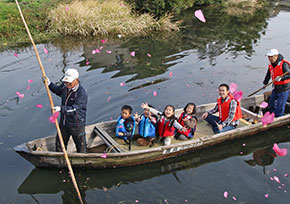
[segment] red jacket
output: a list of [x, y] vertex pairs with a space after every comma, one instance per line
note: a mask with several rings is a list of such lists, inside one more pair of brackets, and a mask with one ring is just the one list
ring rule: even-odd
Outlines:
[[159, 136], [162, 137], [174, 136], [175, 127], [172, 124], [172, 127], [169, 126], [172, 121], [169, 121], [165, 122], [165, 117], [163, 117], [158, 121], [157, 126], [157, 131]]
[[[229, 94], [228, 98], [222, 103], [222, 101], [221, 97], [218, 97], [217, 101], [218, 105], [219, 114], [219, 118], [222, 122], [226, 120], [228, 118], [230, 109], [230, 102], [234, 99], [232, 95], [233, 94]], [[242, 118], [242, 113], [240, 103], [241, 102], [237, 101], [237, 106], [235, 114], [233, 121], [234, 121], [238, 120]]]
[[[188, 137], [189, 137], [189, 135], [192, 137], [196, 129], [196, 124], [195, 127], [193, 129], [189, 129], [185, 132], [181, 131], [182, 130], [177, 130], [178, 133], [185, 135]], [[185, 115], [184, 111], [180, 116], [178, 120], [178, 124], [179, 122], [184, 128], [185, 126], [183, 119], [186, 117], [184, 117]], [[190, 115], [185, 116], [189, 119], [188, 120], [192, 119], [194, 117]], [[192, 133], [191, 135], [189, 134]]]
[[[284, 62], [288, 64], [290, 67], [290, 63], [286, 60], [282, 59], [278, 64], [276, 67], [274, 67], [270, 64], [269, 64], [268, 68], [270, 72], [272, 80], [274, 81], [276, 77], [280, 76], [284, 74], [283, 71], [283, 67], [282, 67]], [[290, 79], [286, 79], [288, 80], [279, 81], [275, 81], [274, 84], [277, 85], [281, 85], [285, 84], [290, 83]]]

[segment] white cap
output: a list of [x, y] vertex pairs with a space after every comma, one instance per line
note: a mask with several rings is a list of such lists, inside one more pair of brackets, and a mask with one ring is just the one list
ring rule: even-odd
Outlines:
[[267, 56], [274, 56], [279, 54], [279, 51], [276, 49], [272, 49], [268, 51]]
[[61, 80], [64, 82], [72, 83], [75, 79], [78, 79], [79, 75], [78, 71], [75, 69], [68, 69], [65, 73], [65, 75], [63, 79]]

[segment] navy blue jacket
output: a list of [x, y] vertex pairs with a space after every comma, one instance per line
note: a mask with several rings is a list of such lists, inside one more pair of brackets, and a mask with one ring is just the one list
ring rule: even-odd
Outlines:
[[81, 127], [86, 125], [86, 119], [87, 103], [88, 97], [86, 89], [79, 84], [78, 90], [72, 91], [74, 90], [70, 90], [70, 92], [63, 82], [60, 86], [59, 86], [53, 83], [50, 83], [49, 88], [52, 92], [61, 97], [61, 113], [60, 124], [67, 127]]

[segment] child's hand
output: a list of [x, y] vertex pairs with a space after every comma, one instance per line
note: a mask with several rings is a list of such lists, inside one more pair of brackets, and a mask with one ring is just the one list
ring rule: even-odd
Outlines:
[[186, 132], [187, 130], [187, 128], [183, 127], [182, 130], [182, 132]]
[[134, 115], [135, 120], [139, 118], [138, 112], [137, 111]]
[[120, 136], [124, 136], [124, 133], [120, 132], [117, 134]]
[[149, 108], [147, 101], [146, 103], [142, 103], [141, 106], [142, 109], [150, 109], [150, 106]]
[[189, 120], [187, 117], [183, 119], [184, 122]]

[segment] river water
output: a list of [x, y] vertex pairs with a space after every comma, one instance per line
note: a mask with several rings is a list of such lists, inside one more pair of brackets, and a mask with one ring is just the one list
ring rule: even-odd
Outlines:
[[[122, 37], [111, 39], [105, 44], [101, 43], [100, 39], [88, 40], [65, 39], [55, 42], [37, 45], [48, 77], [55, 82], [59, 82], [67, 68], [79, 69], [81, 84], [87, 88], [89, 96], [87, 124], [118, 118], [122, 104], [130, 104], [136, 112], [141, 112], [140, 103], [147, 101], [160, 110], [167, 104], [172, 104], [179, 108], [192, 101], [198, 104], [216, 101], [216, 88], [221, 83], [236, 82], [245, 95], [261, 87], [268, 61], [265, 55], [268, 49], [277, 48], [289, 61], [290, 39], [290, 11], [288, 7], [270, 6], [256, 13], [253, 17], [243, 18], [232, 17], [217, 8], [203, 8], [207, 23], [200, 23], [193, 16], [194, 10], [190, 9], [182, 13], [183, 26], [180, 33], [174, 35], [127, 39]], [[214, 148], [189, 155], [161, 162], [135, 167], [116, 170], [77, 171], [76, 175], [83, 195], [87, 203], [215, 203], [288, 203], [290, 198], [290, 178], [283, 175], [290, 174], [290, 157], [273, 157], [272, 144], [278, 142], [280, 147], [290, 148], [289, 137], [290, 130], [287, 126], [257, 135], [249, 139], [237, 141]], [[41, 73], [31, 46], [20, 46], [1, 53], [0, 78], [1, 93], [0, 98], [0, 162], [0, 203], [77, 203], [73, 188], [65, 170], [51, 170], [37, 169], [13, 151], [13, 146], [35, 139], [55, 134], [54, 125], [47, 120], [50, 114], [47, 96], [41, 80]], [[101, 53], [92, 54], [92, 50], [103, 46]], [[24, 98], [19, 99], [14, 92], [24, 93]], [[269, 178], [275, 176], [280, 178], [280, 184]], [[55, 104], [60, 104], [60, 99], [54, 96]], [[223, 195], [226, 190], [230, 193], [226, 200]], [[43, 109], [37, 108], [35, 104], [43, 104]], [[136, 54], [133, 58], [130, 54], [134, 50]], [[47, 54], [43, 51], [43, 47], [49, 50]], [[119, 83], [126, 83], [122, 87]], [[270, 196], [265, 198], [265, 193]], [[237, 200], [233, 200], [233, 195]]]

